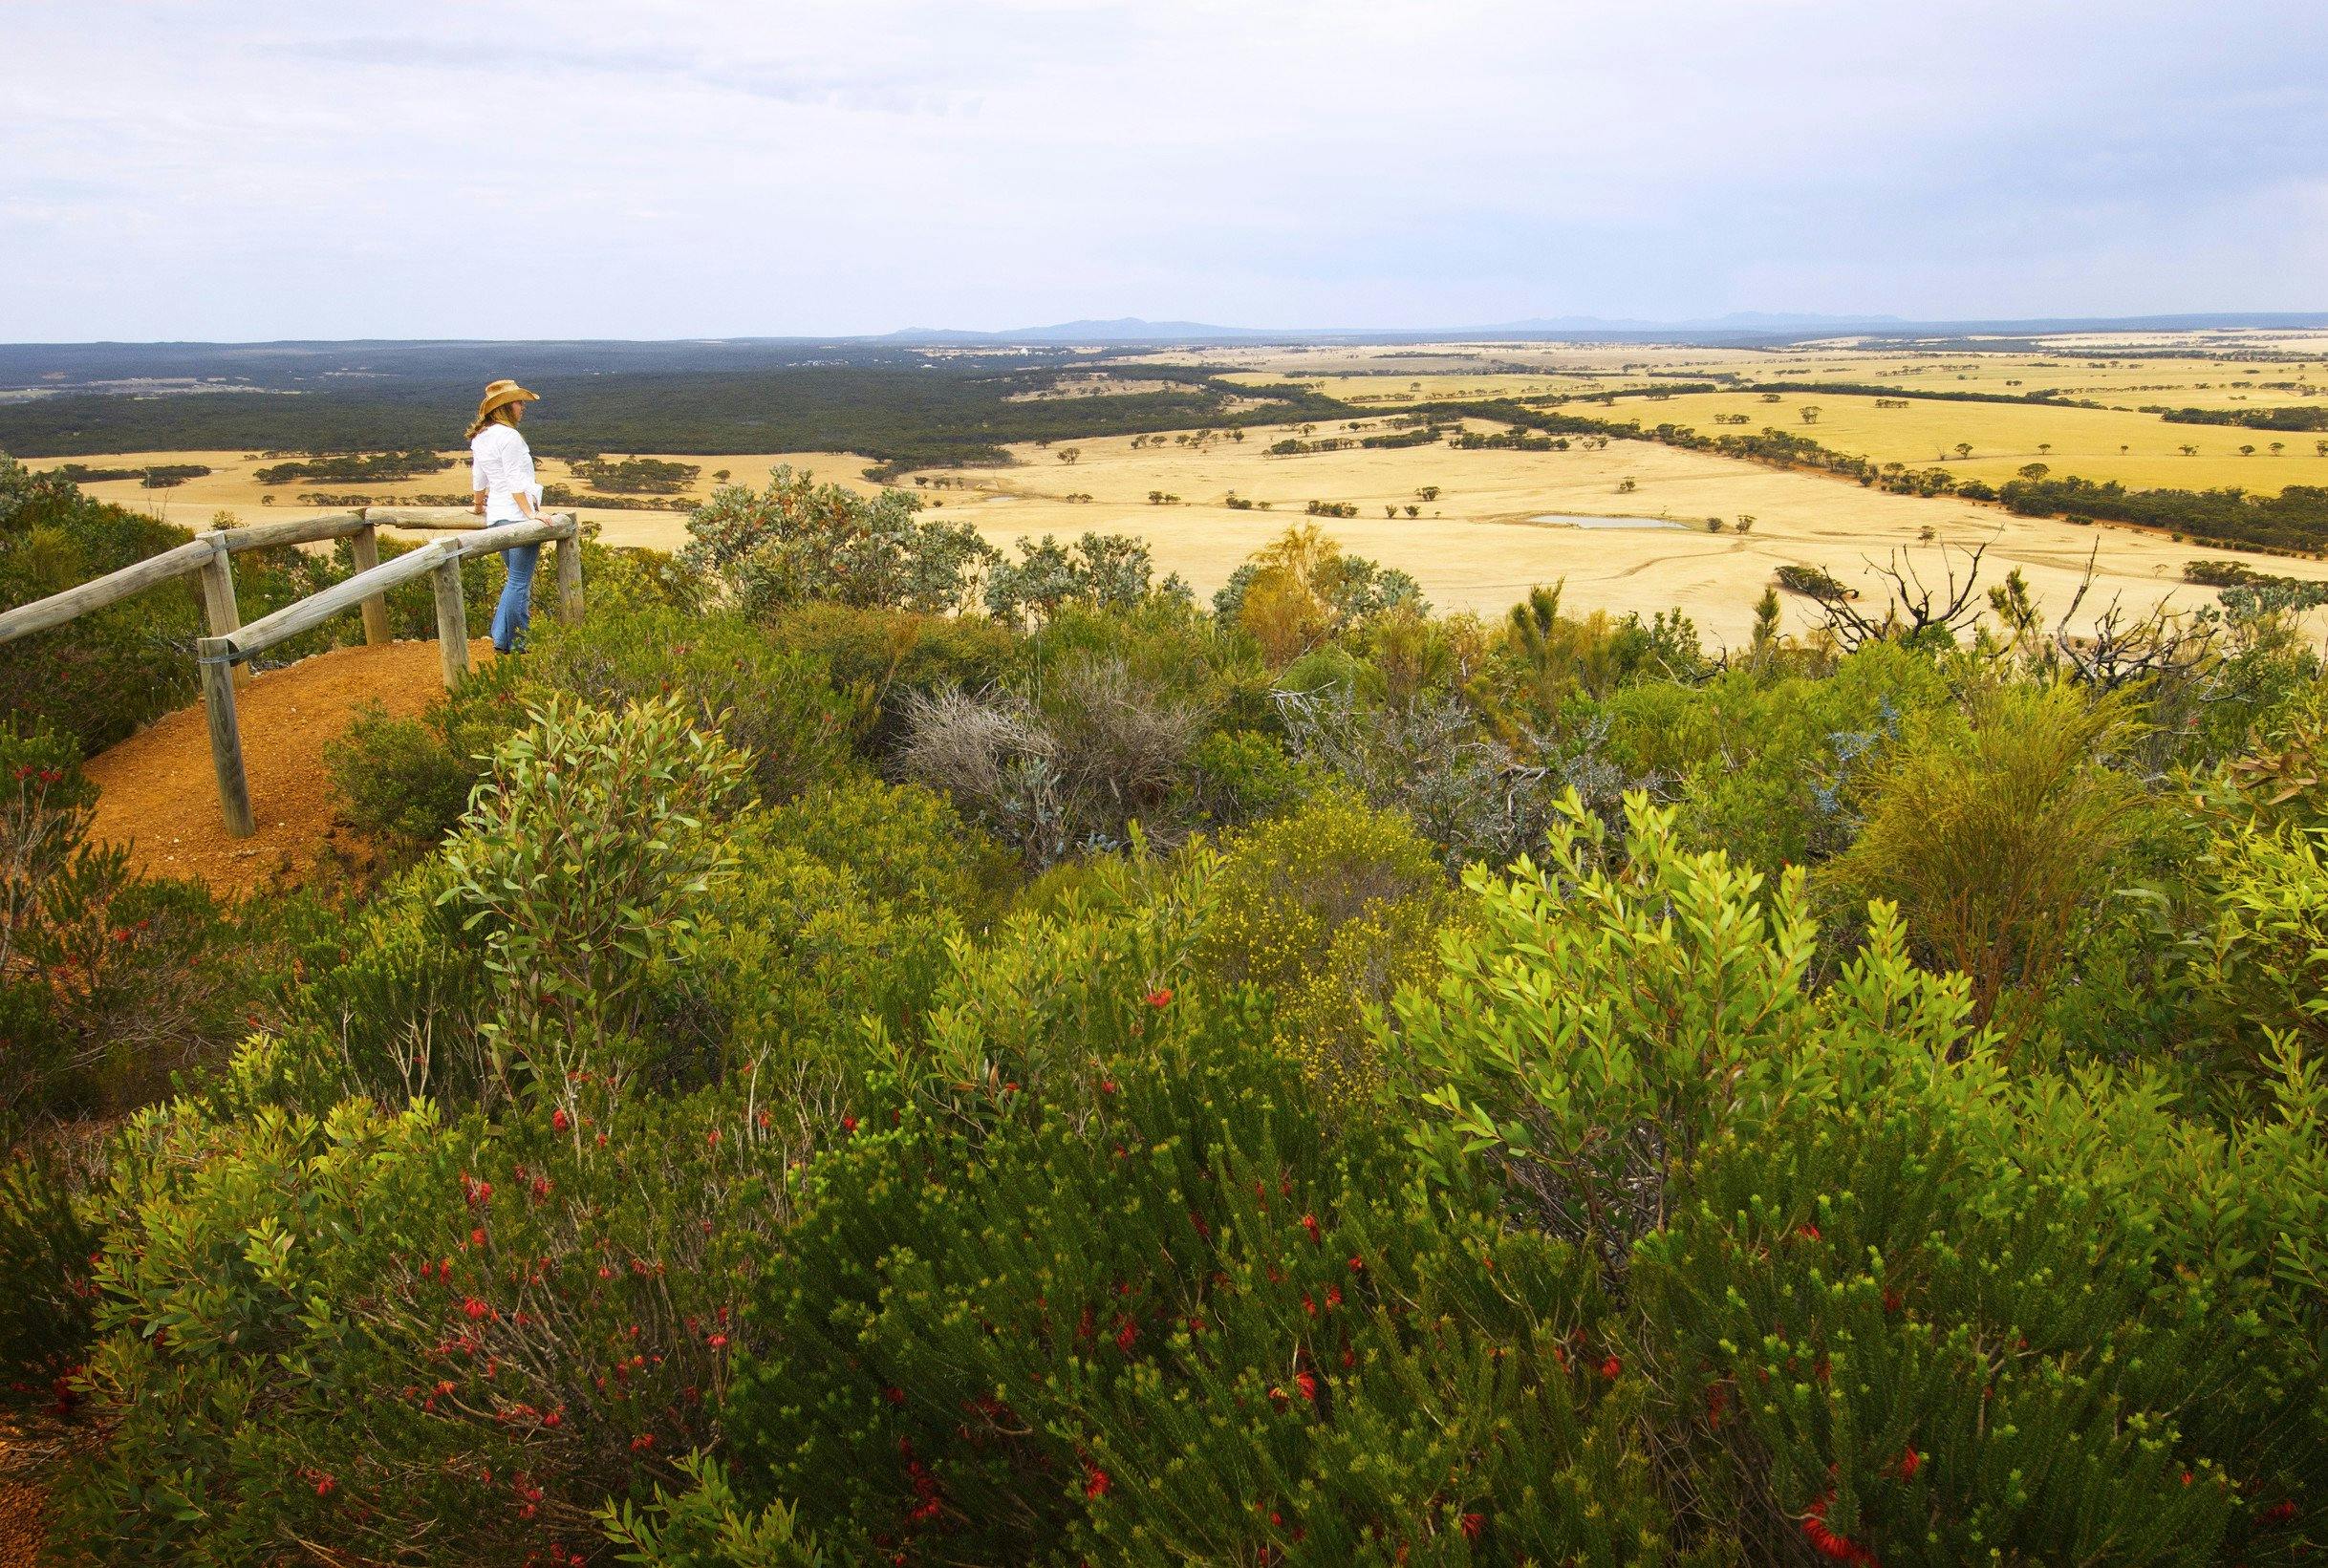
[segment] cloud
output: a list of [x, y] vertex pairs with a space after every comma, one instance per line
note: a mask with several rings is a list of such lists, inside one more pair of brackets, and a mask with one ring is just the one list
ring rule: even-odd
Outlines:
[[2317, 307], [2328, 273], [2328, 31], [2308, 0], [2211, 7], [2123, 0], [2105, 11], [2058, 0], [1933, 0], [1910, 9], [1843, 0], [940, 0], [409, 3], [391, 8], [15, 0], [11, 102], [0, 114], [0, 338], [808, 333], [1133, 313], [1292, 326], [1443, 324], [1540, 314], [1697, 316], [1735, 310], [1879, 310], [1910, 316]]

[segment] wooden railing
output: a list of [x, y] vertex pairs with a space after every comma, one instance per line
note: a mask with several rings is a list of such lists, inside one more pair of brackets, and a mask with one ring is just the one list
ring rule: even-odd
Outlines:
[[[460, 564], [467, 557], [529, 545], [554, 543], [558, 615], [571, 620], [582, 612], [582, 584], [578, 525], [571, 513], [554, 514], [543, 522], [487, 527], [466, 509], [368, 507], [341, 514], [212, 530], [157, 556], [0, 614], [0, 643], [52, 628], [179, 577], [199, 572], [208, 634], [196, 639], [198, 665], [224, 818], [230, 834], [248, 837], [254, 829], [235, 706], [235, 686], [248, 679], [247, 661], [352, 609], [360, 609], [367, 645], [389, 641], [386, 591], [426, 574], [433, 579], [443, 679], [449, 691], [468, 675], [468, 639]], [[242, 627], [233, 588], [231, 557], [244, 550], [317, 543], [348, 537], [357, 570], [341, 582]], [[378, 559], [377, 528], [460, 530], [465, 537], [434, 541], [383, 564]]]

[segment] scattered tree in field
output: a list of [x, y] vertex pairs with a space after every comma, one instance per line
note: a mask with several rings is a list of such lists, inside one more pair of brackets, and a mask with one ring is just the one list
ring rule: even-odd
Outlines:
[[1617, 493], [1633, 493], [1637, 487], [1637, 483], [1635, 480], [1629, 477], [1622, 480], [1617, 486]]
[[1767, 404], [1776, 404], [1783, 400], [1781, 395], [1777, 393], [1762, 393], [1761, 401]]
[[1822, 411], [1819, 405], [1805, 404], [1799, 409], [1799, 416], [1803, 425], [1817, 424]]
[[2038, 442], [2037, 449], [2040, 455], [2049, 455], [2052, 448], [2052, 443], [2048, 442]]
[[1405, 505], [1404, 510], [1409, 519], [1418, 518], [1420, 510], [1420, 505], [1411, 503]]
[[1740, 514], [1736, 517], [1735, 526], [1736, 531], [1742, 534], [1750, 532], [1757, 521], [1757, 514]]
[[724, 483], [731, 478], [731, 470], [724, 468], [715, 470], [713, 477], [716, 483]]
[[2285, 442], [2276, 440], [2269, 443], [2269, 452], [2274, 457], [2282, 456], [2285, 446]]
[[2049, 465], [2042, 462], [2032, 462], [2023, 465], [2016, 471], [2021, 478], [2031, 481], [2040, 481], [2048, 477], [2051, 471]]
[[2195, 457], [2200, 449], [2196, 444], [2188, 443], [2183, 443], [2178, 448], [2179, 452], [2186, 457]]
[[1953, 447], [1960, 460], [1968, 459], [1973, 449], [1972, 443], [1965, 441], [1960, 441]]
[[1925, 525], [1919, 528], [1918, 536], [1919, 542], [1931, 543], [1937, 538], [1937, 531], [1935, 527], [1929, 525]]
[[1064, 464], [1072, 465], [1077, 462], [1081, 455], [1079, 447], [1067, 447], [1060, 450], [1056, 455], [1059, 461]]
[[2240, 455], [2244, 457], [2252, 457], [2257, 448], [2252, 443], [2243, 443], [2237, 449]]
[[1385, 504], [1384, 510], [1386, 519], [1393, 519], [1397, 516], [1398, 508], [1395, 504]]
[[1724, 531], [1726, 526], [1724, 520], [1718, 516], [1711, 516], [1706, 519], [1706, 529], [1711, 533], [1718, 534]]
[[[1418, 488], [1415, 493], [1418, 500], [1426, 504], [1435, 501], [1441, 493], [1441, 488], [1436, 485], [1426, 485]], [[2328, 455], [2328, 442], [2322, 442], [2323, 455]]]

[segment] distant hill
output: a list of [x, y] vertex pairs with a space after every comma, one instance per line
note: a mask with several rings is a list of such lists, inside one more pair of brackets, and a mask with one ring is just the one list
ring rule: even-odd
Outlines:
[[1283, 332], [1221, 326], [1185, 321], [1152, 322], [1132, 316], [1105, 320], [1079, 320], [1052, 325], [984, 333], [953, 329], [907, 329], [883, 335], [878, 341], [905, 344], [992, 343], [1061, 344], [1211, 343], [1229, 341], [1282, 341], [1292, 335]]
[[1454, 342], [1549, 338], [1579, 340], [1712, 343], [1783, 342], [1835, 335], [1961, 337], [2066, 333], [2259, 330], [2313, 330], [2328, 328], [2328, 312], [2225, 312], [2131, 317], [2078, 317], [1918, 321], [1888, 314], [1848, 315], [1801, 312], [1737, 311], [1716, 317], [1672, 320], [1583, 316], [1541, 317], [1451, 328], [1388, 329], [1264, 329], [1127, 317], [994, 331], [913, 328], [860, 341], [902, 346], [1018, 345], [1138, 346], [1158, 344]]

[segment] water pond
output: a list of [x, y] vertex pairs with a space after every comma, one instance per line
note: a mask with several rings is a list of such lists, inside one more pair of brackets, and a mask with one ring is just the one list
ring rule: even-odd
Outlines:
[[1600, 529], [1654, 529], [1686, 528], [1688, 525], [1673, 520], [1648, 517], [1563, 514], [1541, 514], [1529, 518], [1531, 523], [1547, 526]]

